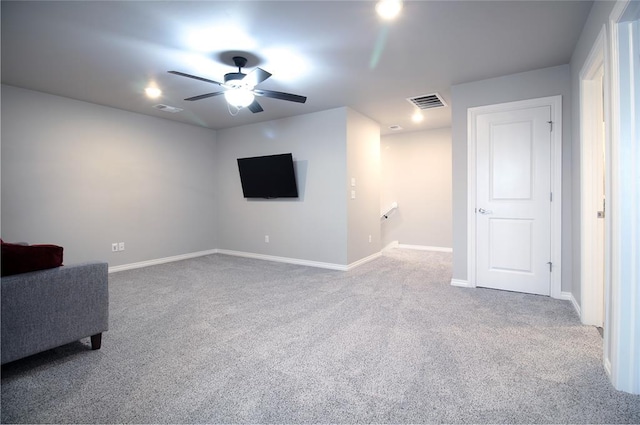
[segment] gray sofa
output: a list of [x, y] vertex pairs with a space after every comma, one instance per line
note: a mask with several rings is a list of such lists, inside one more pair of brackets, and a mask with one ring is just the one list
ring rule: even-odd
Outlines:
[[1, 277], [1, 334], [0, 347], [2, 364], [91, 336], [92, 349], [100, 349], [102, 333], [108, 329], [108, 264], [104, 262], [91, 262]]

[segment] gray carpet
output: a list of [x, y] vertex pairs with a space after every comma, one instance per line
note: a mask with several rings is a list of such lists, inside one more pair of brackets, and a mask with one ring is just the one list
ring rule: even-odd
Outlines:
[[104, 335], [102, 350], [90, 352], [88, 339], [6, 365], [2, 370], [2, 422], [31, 423], [640, 423], [640, 397], [615, 391], [608, 381], [601, 362], [602, 340], [596, 328], [583, 326], [569, 302], [543, 297], [481, 289], [450, 287], [451, 254], [396, 249], [385, 253], [383, 257], [348, 272], [334, 271], [218, 255], [117, 273], [110, 275], [110, 330]]

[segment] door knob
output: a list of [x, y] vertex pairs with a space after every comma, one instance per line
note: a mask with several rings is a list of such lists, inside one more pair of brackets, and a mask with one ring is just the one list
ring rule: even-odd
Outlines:
[[482, 208], [480, 208], [479, 207], [478, 212], [485, 215], [492, 214], [493, 212], [494, 211], [488, 210], [486, 210]]

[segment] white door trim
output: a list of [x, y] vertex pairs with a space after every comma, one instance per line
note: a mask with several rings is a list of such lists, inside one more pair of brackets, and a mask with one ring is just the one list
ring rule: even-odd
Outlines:
[[[581, 208], [580, 274], [581, 280], [580, 310], [582, 323], [589, 325], [603, 326], [603, 317], [604, 291], [596, 277], [599, 273], [604, 273], [605, 287], [608, 287], [608, 274], [610, 253], [607, 242], [600, 239], [597, 231], [599, 224], [595, 211], [602, 209], [601, 200], [595, 196], [594, 189], [597, 184], [594, 171], [601, 169], [601, 164], [596, 164], [600, 156], [596, 150], [602, 148], [597, 144], [600, 139], [596, 133], [600, 130], [596, 124], [599, 117], [598, 104], [602, 102], [603, 94], [599, 83], [594, 81], [597, 72], [604, 67], [604, 99], [609, 99], [607, 80], [609, 72], [605, 59], [607, 55], [606, 46], [606, 28], [604, 24], [579, 74], [580, 84], [580, 186]], [[605, 100], [604, 108], [606, 137], [605, 144], [607, 151], [605, 155], [606, 162], [610, 161], [609, 119], [608, 102]], [[606, 175], [605, 197], [610, 205], [610, 175]], [[605, 214], [605, 228], [610, 229], [610, 214]], [[600, 257], [599, 248], [604, 245], [604, 259]], [[606, 173], [610, 174], [610, 167], [607, 163]], [[604, 260], [604, 270], [600, 269]], [[605, 236], [610, 232], [605, 230]]]
[[[623, 102], [623, 95], [638, 89], [634, 85], [635, 81], [627, 74], [632, 70], [637, 70], [638, 64], [630, 61], [631, 53], [620, 46], [620, 34], [625, 32], [622, 22], [640, 19], [640, 3], [627, 0], [621, 0], [616, 3], [609, 18], [610, 72], [610, 118], [611, 162], [611, 233], [610, 244], [611, 254], [610, 285], [605, 291], [605, 328], [611, 330], [605, 336], [605, 353], [604, 364], [613, 385], [618, 390], [640, 394], [640, 340], [638, 336], [640, 329], [640, 313], [637, 307], [640, 303], [640, 293], [637, 289], [640, 279], [640, 273], [637, 262], [632, 261], [638, 256], [640, 241], [635, 221], [626, 217], [621, 203], [638, 206], [640, 198], [636, 191], [630, 188], [621, 174], [637, 164], [630, 164], [633, 159], [620, 153], [638, 142], [630, 137], [623, 137], [622, 132], [640, 134], [640, 128], [633, 116], [633, 107], [627, 99]], [[624, 243], [628, 244], [625, 250]]]
[[476, 119], [478, 115], [544, 106], [550, 106], [553, 125], [551, 141], [551, 184], [553, 195], [551, 218], [551, 260], [553, 264], [553, 272], [551, 278], [551, 288], [550, 295], [554, 298], [564, 298], [561, 289], [561, 276], [562, 272], [561, 263], [561, 213], [562, 195], [561, 191], [562, 181], [562, 97], [558, 95], [549, 97], [512, 102], [469, 108], [468, 113], [467, 176], [467, 186], [468, 190], [467, 203], [468, 249], [467, 255], [468, 261], [468, 282], [466, 286], [471, 287], [476, 287], [476, 182]]

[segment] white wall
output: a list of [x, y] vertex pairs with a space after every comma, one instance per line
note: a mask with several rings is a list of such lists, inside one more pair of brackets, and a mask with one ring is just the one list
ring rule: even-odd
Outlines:
[[381, 169], [382, 179], [381, 210], [388, 208], [392, 202], [398, 202], [399, 208], [382, 222], [382, 245], [385, 246], [396, 240], [401, 244], [448, 248], [452, 248], [452, 185], [451, 128], [433, 130], [405, 133], [383, 136], [381, 142]]
[[562, 166], [562, 291], [570, 291], [572, 279], [572, 167], [571, 130], [571, 85], [569, 64], [547, 68], [480, 81], [456, 85], [452, 87], [452, 110], [453, 202], [453, 278], [462, 281], [467, 280], [467, 108], [558, 95], [562, 96], [563, 133]]
[[[107, 260], [111, 266], [127, 264], [217, 248], [216, 227], [215, 131], [10, 86], [2, 85], [1, 169], [2, 207], [2, 238], [7, 241], [25, 241], [31, 243], [52, 243], [64, 246], [64, 260], [66, 264], [92, 260]], [[126, 251], [111, 253], [111, 242], [125, 242]]]
[[[378, 123], [351, 109], [347, 109], [347, 178], [344, 183], [345, 193], [348, 209], [348, 264], [352, 263], [380, 252], [380, 220], [379, 216], [380, 190], [380, 128]], [[351, 191], [355, 191], [355, 199], [351, 199]], [[352, 179], [355, 179], [355, 186], [352, 186]]]
[[[347, 168], [346, 148], [347, 144], [347, 107], [218, 131], [217, 177], [216, 182], [219, 188], [219, 208], [218, 224], [220, 249], [340, 265], [347, 265], [347, 198], [346, 194]], [[282, 153], [293, 153], [300, 198], [294, 199], [249, 200], [243, 198], [236, 158]], [[265, 244], [264, 235], [269, 235], [271, 241]]]

